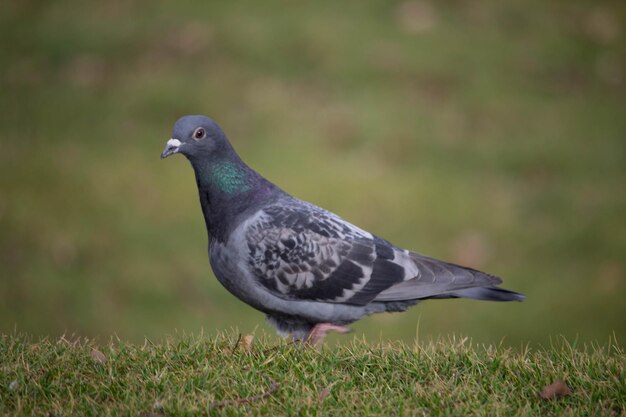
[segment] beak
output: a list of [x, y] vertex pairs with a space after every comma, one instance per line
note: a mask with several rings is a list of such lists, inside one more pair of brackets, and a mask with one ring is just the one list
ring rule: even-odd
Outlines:
[[163, 159], [173, 154], [178, 153], [182, 144], [179, 139], [170, 138], [167, 142], [165, 147], [162, 153], [161, 154], [161, 159]]

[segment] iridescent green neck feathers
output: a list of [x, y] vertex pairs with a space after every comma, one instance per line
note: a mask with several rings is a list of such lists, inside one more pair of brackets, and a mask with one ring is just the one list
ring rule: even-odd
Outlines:
[[203, 170], [202, 175], [204, 176], [203, 181], [210, 182], [212, 186], [225, 194], [230, 195], [238, 194], [248, 191], [252, 188], [250, 181], [249, 173], [244, 166], [233, 161], [227, 160], [212, 163]]

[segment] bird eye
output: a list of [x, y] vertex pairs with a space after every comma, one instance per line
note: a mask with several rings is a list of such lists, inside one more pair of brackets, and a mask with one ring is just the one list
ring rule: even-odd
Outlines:
[[193, 138], [197, 140], [203, 139], [206, 135], [206, 133], [204, 129], [202, 128], [198, 128], [194, 131], [193, 136]]

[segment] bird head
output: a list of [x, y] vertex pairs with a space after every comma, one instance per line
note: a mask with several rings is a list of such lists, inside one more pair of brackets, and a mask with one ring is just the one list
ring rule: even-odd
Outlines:
[[193, 159], [197, 157], [209, 156], [230, 148], [225, 135], [217, 123], [208, 117], [199, 115], [192, 116], [183, 116], [174, 125], [171, 138], [167, 142], [165, 147], [161, 155], [162, 159], [167, 157], [173, 154], [180, 153], [184, 155], [189, 159]]

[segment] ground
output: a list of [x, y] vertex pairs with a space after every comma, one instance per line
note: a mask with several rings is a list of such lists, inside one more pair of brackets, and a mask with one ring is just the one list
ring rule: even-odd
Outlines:
[[[615, 341], [599, 346], [582, 346], [559, 339], [544, 349], [521, 348], [516, 350], [499, 346], [479, 346], [464, 338], [453, 338], [410, 345], [399, 343], [368, 344], [354, 339], [340, 346], [326, 346], [319, 349], [284, 342], [279, 344], [267, 338], [232, 333], [211, 338], [204, 335], [176, 335], [159, 344], [147, 340], [142, 344], [131, 344], [116, 340], [106, 343], [71, 338], [35, 340], [22, 334], [4, 335], [0, 340], [0, 415], [136, 415], [148, 416], [201, 415], [291, 415], [314, 416], [330, 415], [379, 416], [500, 416], [523, 415], [559, 416], [624, 416], [626, 412], [626, 388], [624, 351]], [[540, 395], [543, 388], [561, 379], [571, 391], [568, 396], [544, 399]]]

